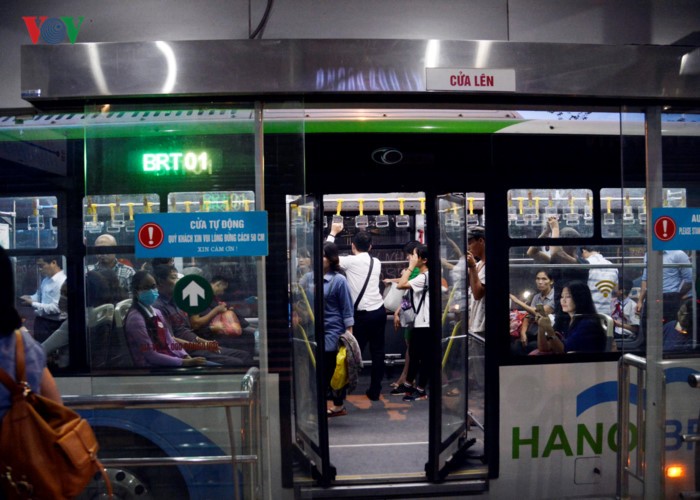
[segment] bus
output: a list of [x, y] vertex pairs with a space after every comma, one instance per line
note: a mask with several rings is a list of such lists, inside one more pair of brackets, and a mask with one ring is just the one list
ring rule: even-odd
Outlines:
[[[649, 230], [655, 209], [689, 210], [696, 206], [699, 116], [686, 101], [663, 111], [664, 95], [639, 90], [653, 102], [625, 101], [621, 86], [591, 93], [585, 101], [560, 90], [476, 98], [444, 93], [390, 94], [341, 86], [336, 75], [305, 69], [320, 87], [301, 98], [292, 84], [281, 97], [265, 86], [211, 99], [205, 84], [192, 90], [196, 98], [151, 99], [146, 91], [113, 99], [101, 97], [81, 108], [67, 102], [58, 79], [55, 105], [70, 109], [0, 119], [5, 179], [0, 196], [2, 244], [14, 258], [18, 295], [30, 295], [42, 286], [38, 260], [59, 260], [67, 281], [68, 349], [50, 352], [50, 365], [64, 394], [102, 395], [210, 393], [237, 390], [251, 366], [260, 369], [260, 440], [256, 442], [254, 471], [228, 465], [157, 467], [124, 466], [109, 473], [122, 479], [117, 494], [206, 498], [229, 495], [240, 480], [244, 497], [283, 498], [448, 496], [470, 493], [498, 499], [517, 491], [527, 498], [611, 497], [621, 493], [671, 497], [698, 489], [694, 436], [698, 431], [698, 406], [687, 378], [698, 372], [695, 249], [672, 248], [679, 260], [667, 263], [654, 248]], [[346, 397], [346, 417], [328, 418], [324, 374], [322, 296], [307, 293], [300, 278], [312, 272], [313, 289], [322, 289], [322, 243], [338, 221], [344, 225], [335, 242], [342, 253], [352, 253], [352, 236], [367, 230], [384, 279], [396, 278], [406, 265], [403, 246], [414, 239], [428, 246], [431, 345], [428, 401], [407, 402], [389, 392], [405, 364], [406, 342], [394, 329], [393, 311], [386, 311], [382, 392], [377, 402], [366, 397], [371, 354], [363, 353], [365, 368], [356, 391]], [[225, 277], [228, 285], [221, 298], [247, 323], [252, 362], [192, 368], [135, 367], [122, 320], [132, 297], [96, 304], [87, 278], [102, 257], [134, 269], [151, 269], [153, 258], [171, 257], [180, 279]], [[240, 445], [225, 438], [226, 417], [220, 413], [150, 409], [133, 415], [129, 410], [90, 414], [106, 457], [227, 455]], [[538, 292], [535, 282], [541, 270], [548, 271], [556, 295], [576, 276], [590, 292], [604, 341], [595, 351], [531, 356], [522, 346], [537, 340], [512, 333], [511, 320]], [[264, 255], [198, 255], [200, 244], [167, 257], [139, 248], [138, 235], [143, 220], [209, 220], [213, 217], [245, 219], [244, 213], [265, 212], [268, 223], [255, 234], [267, 242]], [[480, 281], [485, 284], [485, 327], [471, 328], [469, 271], [461, 273], [473, 234], [483, 234]], [[637, 320], [618, 327], [612, 300], [620, 293], [641, 307]], [[676, 318], [664, 313], [663, 275], [680, 275], [674, 294]], [[381, 71], [374, 77], [398, 92], [415, 79]], [[35, 311], [17, 301], [27, 329], [34, 330]], [[620, 366], [631, 366], [632, 379], [620, 377]], [[663, 342], [667, 324], [672, 337], [684, 343]], [[46, 107], [51, 91], [33, 102]], [[695, 99], [684, 86], [680, 96]], [[569, 259], [551, 258], [564, 251]], [[622, 407], [632, 416], [620, 419]]]

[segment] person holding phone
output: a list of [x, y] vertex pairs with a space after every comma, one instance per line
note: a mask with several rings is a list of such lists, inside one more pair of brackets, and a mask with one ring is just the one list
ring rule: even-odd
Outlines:
[[519, 306], [528, 313], [523, 320], [520, 330], [520, 337], [512, 343], [512, 352], [515, 354], [527, 354], [537, 348], [537, 323], [535, 319], [537, 315], [546, 316], [553, 314], [555, 310], [554, 291], [554, 280], [551, 271], [545, 269], [541, 269], [536, 272], [535, 281], [538, 293], [534, 294], [529, 304], [521, 300], [515, 294], [510, 294], [511, 301]]

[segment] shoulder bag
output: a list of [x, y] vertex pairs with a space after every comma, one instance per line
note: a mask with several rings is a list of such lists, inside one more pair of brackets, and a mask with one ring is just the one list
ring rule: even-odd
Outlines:
[[356, 312], [361, 299], [363, 296], [367, 287], [368, 283], [372, 273], [373, 265], [374, 260], [372, 256], [368, 254], [370, 258], [369, 272], [362, 288], [355, 301], [354, 305], [354, 309]]
[[79, 495], [97, 472], [101, 473], [106, 482], [109, 498], [113, 497], [111, 485], [102, 465], [97, 458], [98, 443], [89, 423], [72, 410], [32, 391], [25, 378], [25, 354], [21, 332], [16, 331], [16, 381], [0, 368], [0, 380], [11, 393], [12, 404], [0, 423], [0, 486], [8, 499], [68, 499]]

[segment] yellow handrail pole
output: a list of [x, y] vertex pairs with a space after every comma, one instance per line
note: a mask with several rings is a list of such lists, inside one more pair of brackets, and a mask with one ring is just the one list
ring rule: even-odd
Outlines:
[[461, 325], [461, 319], [455, 325], [451, 334], [449, 342], [447, 347], [443, 356], [442, 363], [441, 365], [443, 370], [444, 370], [450, 351], [455, 337]]

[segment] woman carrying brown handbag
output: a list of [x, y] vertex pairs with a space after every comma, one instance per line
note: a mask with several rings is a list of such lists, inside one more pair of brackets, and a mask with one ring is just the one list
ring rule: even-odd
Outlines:
[[[16, 341], [15, 330], [20, 329], [25, 352], [25, 369], [26, 379], [33, 391], [60, 404], [62, 400], [53, 377], [46, 367], [46, 357], [40, 344], [36, 342], [26, 329], [22, 328], [22, 322], [14, 306], [14, 278], [11, 261], [4, 249], [0, 246], [0, 368], [14, 378], [16, 371]], [[0, 424], [12, 403], [9, 390], [4, 385], [0, 383]], [[0, 499], [5, 498], [3, 491], [4, 485], [0, 483]], [[8, 450], [0, 449], [0, 456], [7, 454]]]
[[[62, 404], [61, 397], [54, 380], [46, 365], [46, 357], [40, 344], [36, 342], [26, 329], [22, 328], [22, 322], [14, 306], [14, 276], [11, 262], [4, 249], [0, 246], [0, 367], [14, 377], [15, 371], [15, 341], [14, 330], [21, 328], [25, 349], [26, 375], [29, 383], [33, 391]], [[11, 404], [9, 391], [0, 384], [0, 421]]]

